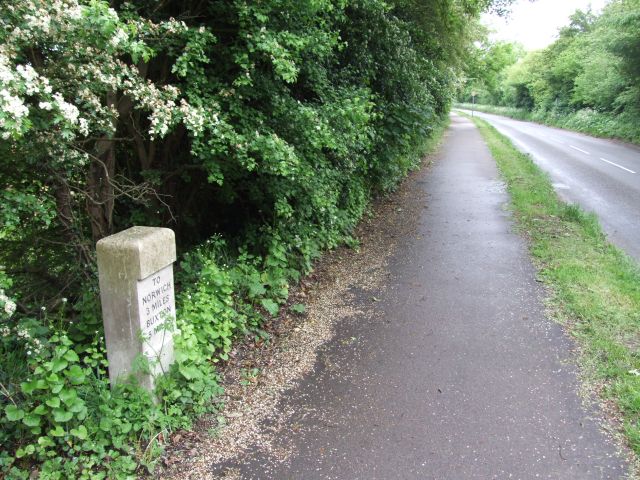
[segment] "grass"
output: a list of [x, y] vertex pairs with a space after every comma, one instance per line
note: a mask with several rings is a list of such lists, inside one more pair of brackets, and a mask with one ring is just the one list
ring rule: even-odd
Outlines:
[[635, 143], [640, 145], [640, 130], [637, 125], [640, 120], [637, 116], [630, 113], [615, 114], [596, 111], [588, 108], [568, 113], [536, 111], [531, 112], [520, 108], [501, 106], [470, 104], [457, 104], [457, 108], [472, 109], [478, 111], [500, 115], [520, 120], [532, 121], [548, 125], [572, 130], [604, 138], [616, 138]]
[[538, 263], [540, 278], [550, 287], [552, 307], [581, 347], [579, 360], [589, 384], [596, 387], [603, 397], [614, 402], [619, 411], [628, 443], [636, 453], [640, 455], [640, 266], [617, 248], [608, 243], [595, 215], [584, 212], [577, 206], [564, 203], [557, 196], [547, 175], [526, 155], [518, 151], [509, 141], [486, 122], [476, 117], [475, 121], [490, 149], [506, 182], [511, 198], [511, 206], [519, 227], [530, 240], [530, 251]]

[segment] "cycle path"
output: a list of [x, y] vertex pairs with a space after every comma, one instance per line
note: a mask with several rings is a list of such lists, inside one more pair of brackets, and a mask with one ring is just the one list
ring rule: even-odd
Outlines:
[[[286, 395], [282, 407], [297, 412], [274, 439], [290, 450], [279, 462], [250, 447], [226, 471], [245, 479], [550, 479], [575, 480], [624, 478], [627, 466], [610, 437], [601, 430], [598, 407], [585, 405], [580, 395], [572, 344], [562, 328], [545, 316], [543, 287], [538, 282], [524, 241], [514, 231], [512, 219], [506, 207], [508, 198], [493, 160], [477, 129], [465, 118], [453, 115], [445, 140], [431, 167], [423, 170], [412, 180], [420, 193], [412, 201], [425, 203], [409, 221], [415, 222], [415, 230], [402, 236], [389, 262], [384, 283], [373, 293], [353, 287], [357, 303], [372, 304], [378, 313], [372, 318], [356, 317], [339, 325], [334, 339], [322, 348], [314, 371]], [[221, 466], [212, 465], [210, 472], [222, 472]]]

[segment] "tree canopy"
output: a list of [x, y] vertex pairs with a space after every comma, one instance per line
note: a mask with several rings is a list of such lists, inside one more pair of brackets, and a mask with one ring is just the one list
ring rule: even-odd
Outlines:
[[[469, 75], [479, 78], [482, 103], [523, 108], [541, 115], [567, 115], [580, 112], [585, 119], [589, 117], [600, 118], [618, 124], [617, 130], [624, 138], [639, 139], [637, 125], [640, 114], [640, 64], [638, 55], [640, 51], [640, 3], [636, 0], [612, 0], [598, 16], [591, 12], [578, 10], [571, 16], [569, 24], [559, 31], [557, 40], [544, 50], [508, 57], [500, 55], [499, 48], [509, 48], [499, 43], [477, 48], [467, 70]], [[458, 94], [459, 99], [468, 100], [468, 84], [467, 89]], [[483, 54], [490, 49], [496, 50], [496, 54], [486, 59]], [[504, 61], [496, 66], [501, 57]], [[499, 76], [497, 89], [495, 80]]]

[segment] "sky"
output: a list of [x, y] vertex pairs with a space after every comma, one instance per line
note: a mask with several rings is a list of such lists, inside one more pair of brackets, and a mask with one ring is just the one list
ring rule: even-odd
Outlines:
[[554, 41], [560, 28], [568, 24], [570, 15], [578, 9], [586, 10], [590, 5], [595, 13], [599, 12], [609, 0], [536, 0], [532, 2], [528, 0], [517, 0], [512, 6], [512, 11], [509, 17], [503, 19], [494, 15], [484, 14], [483, 19], [483, 24], [496, 31], [491, 37], [492, 40], [516, 41], [522, 44], [526, 50], [536, 50], [546, 47]]

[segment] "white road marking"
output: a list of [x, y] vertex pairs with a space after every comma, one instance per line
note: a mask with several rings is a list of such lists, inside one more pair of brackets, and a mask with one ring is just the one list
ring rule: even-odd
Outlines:
[[600, 160], [624, 170], [630, 173], [635, 174], [636, 172], [620, 165], [618, 164], [601, 157]]
[[569, 145], [569, 147], [581, 152], [585, 154], [590, 155], [590, 153], [586, 151], [572, 145]]

